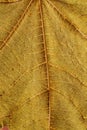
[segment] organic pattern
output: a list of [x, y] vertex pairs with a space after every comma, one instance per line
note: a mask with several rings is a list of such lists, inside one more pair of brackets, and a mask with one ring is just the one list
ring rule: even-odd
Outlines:
[[7, 129], [7, 126], [11, 130], [87, 130], [87, 57], [87, 27], [86, 29], [87, 21], [87, 0], [24, 0], [0, 0], [0, 125]]

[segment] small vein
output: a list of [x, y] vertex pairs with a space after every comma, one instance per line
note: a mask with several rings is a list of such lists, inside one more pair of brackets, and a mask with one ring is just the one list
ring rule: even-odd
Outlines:
[[36, 95], [31, 97], [32, 98], [27, 98], [25, 102], [24, 103], [19, 105], [19, 102], [18, 105], [19, 107], [20, 105], [19, 110], [21, 106], [22, 108], [26, 103], [30, 102], [37, 97], [38, 97], [43, 94], [48, 92], [46, 91], [48, 90], [45, 90], [37, 94]]
[[7, 43], [10, 39], [11, 37], [15, 32], [18, 28], [22, 21], [25, 17], [29, 9], [29, 8], [31, 5], [33, 1], [34, 0], [31, 0], [22, 14], [20, 18], [17, 22], [16, 24], [9, 33], [7, 37], [3, 40], [1, 47], [0, 45], [0, 50], [1, 50], [5, 47]]
[[23, 102], [25, 103], [19, 103], [21, 102], [16, 103], [14, 108], [11, 110], [10, 109], [10, 113], [6, 116], [9, 117], [11, 120], [12, 118], [12, 117], [15, 112], [16, 111], [17, 111], [24, 107], [26, 103], [27, 104], [28, 102], [28, 104], [34, 99], [40, 96], [41, 95], [42, 95], [48, 92], [49, 91], [45, 90], [41, 92], [40, 92], [34, 96], [28, 98]]
[[78, 107], [78, 105], [77, 107], [73, 100], [70, 96], [67, 96], [55, 89], [51, 87], [51, 91], [52, 90], [59, 94], [65, 99], [71, 103], [76, 110], [78, 112], [79, 112], [80, 115], [82, 119], [83, 124], [84, 122], [84, 117], [81, 111]]
[[[11, 88], [8, 88], [9, 90], [13, 88], [21, 79], [24, 75], [25, 76], [26, 73], [30, 73], [30, 72], [34, 71], [41, 66], [46, 64], [46, 62], [44, 62], [32, 68], [31, 69], [30, 71], [29, 68], [22, 72], [21, 75], [18, 76], [17, 79], [16, 79], [12, 82], [13, 83], [8, 86]], [[31, 79], [31, 81], [32, 81], [32, 80]]]
[[74, 75], [76, 74], [71, 73], [64, 69], [55, 65], [49, 64], [49, 66], [53, 67], [59, 70], [63, 71], [71, 76], [75, 79], [83, 86], [86, 88], [87, 88], [87, 84], [86, 86], [80, 79], [79, 80], [77, 76]]
[[74, 28], [83, 38], [87, 40], [87, 35], [86, 35], [82, 32], [81, 31], [78, 27], [77, 28], [75, 24], [70, 22], [67, 18], [67, 17], [63, 15], [60, 11], [51, 1], [47, 0], [46, 0], [53, 8], [53, 10], [54, 8], [57, 12], [61, 17], [61, 18]]

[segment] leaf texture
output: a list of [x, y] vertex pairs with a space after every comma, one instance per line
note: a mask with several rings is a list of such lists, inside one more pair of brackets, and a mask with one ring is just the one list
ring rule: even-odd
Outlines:
[[8, 0], [1, 0], [0, 3], [0, 125], [6, 126], [11, 130], [87, 130], [87, 57], [87, 30], [86, 26], [87, 22], [87, 1], [75, 0], [20, 0], [17, 2], [14, 0], [6, 1]]
[[16, 2], [20, 0], [0, 0], [1, 3], [7, 3]]

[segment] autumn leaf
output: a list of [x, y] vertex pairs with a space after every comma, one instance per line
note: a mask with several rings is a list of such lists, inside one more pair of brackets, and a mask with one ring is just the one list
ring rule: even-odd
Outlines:
[[1, 129], [18, 130], [87, 130], [87, 27], [86, 29], [87, 21], [87, 0], [24, 0], [0, 0], [0, 125]]

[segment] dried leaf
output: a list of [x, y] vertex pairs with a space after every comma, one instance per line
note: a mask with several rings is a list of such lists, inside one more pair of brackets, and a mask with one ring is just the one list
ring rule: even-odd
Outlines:
[[8, 3], [20, 1], [21, 0], [0, 0], [1, 3]]
[[35, 0], [0, 0], [0, 123], [9, 128], [9, 130], [87, 130], [87, 57], [87, 30], [86, 26], [87, 22], [87, 1], [85, 0]]

